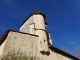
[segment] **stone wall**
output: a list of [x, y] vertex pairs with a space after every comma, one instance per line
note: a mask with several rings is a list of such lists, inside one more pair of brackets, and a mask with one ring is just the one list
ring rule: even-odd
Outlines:
[[24, 24], [24, 25], [21, 26], [19, 31], [22, 32], [29, 33], [30, 32], [29, 28], [30, 30], [30, 24], [34, 23], [32, 15]]
[[[6, 40], [5, 48], [4, 49], [4, 53], [2, 54], [6, 54], [8, 52], [16, 50], [15, 51], [21, 50], [19, 51], [24, 52], [26, 52], [28, 54], [33, 52], [31, 51], [36, 51], [36, 47], [37, 45], [36, 44], [38, 43], [36, 43], [38, 41], [38, 37], [36, 36], [31, 35], [27, 34], [17, 33], [19, 32], [11, 32], [13, 31], [9, 32], [8, 36]], [[29, 52], [30, 53], [28, 53], [28, 52]], [[35, 42], [35, 41], [36, 41], [36, 42]]]
[[[11, 51], [12, 50], [18, 51], [19, 50], [23, 52], [24, 52], [29, 55], [38, 57], [42, 60], [74, 60], [70, 58], [68, 58], [68, 57], [58, 53], [53, 50], [50, 50], [50, 53], [45, 53], [47, 54], [43, 53], [40, 53], [39, 48], [39, 44], [38, 46], [39, 42], [38, 37], [36, 36], [31, 35], [27, 34], [17, 33], [19, 32], [14, 32], [10, 31], [6, 40], [5, 39], [6, 42], [5, 47], [3, 52], [5, 52], [2, 54], [6, 54], [6, 53]], [[2, 45], [1, 44], [1, 46], [2, 46]]]
[[4, 49], [5, 43], [6, 45], [6, 39], [0, 47], [0, 58], [2, 56]]

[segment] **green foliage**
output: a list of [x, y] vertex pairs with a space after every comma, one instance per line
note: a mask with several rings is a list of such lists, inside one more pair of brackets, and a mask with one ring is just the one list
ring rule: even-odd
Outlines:
[[28, 56], [28, 55], [23, 53], [19, 51], [20, 52], [15, 52], [11, 51], [13, 52], [8, 52], [7, 54], [2, 56], [1, 60], [41, 60], [41, 59], [35, 56], [36, 57], [32, 56]]

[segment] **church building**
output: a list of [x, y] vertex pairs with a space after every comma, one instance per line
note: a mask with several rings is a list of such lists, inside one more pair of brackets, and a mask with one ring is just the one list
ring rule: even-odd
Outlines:
[[29, 15], [27, 19], [25, 19], [23, 23], [21, 24], [23, 25], [20, 25], [19, 31], [11, 30], [7, 30], [4, 34], [0, 39], [0, 56], [2, 56], [13, 50], [17, 51], [20, 50], [22, 52], [26, 52], [24, 53], [28, 54], [32, 53], [32, 55], [38, 57], [42, 60], [79, 60], [78, 58], [72, 55], [61, 50], [57, 48], [52, 45], [52, 41], [51, 37], [52, 39], [51, 35], [47, 30], [47, 23], [45, 21], [46, 16], [42, 13], [40, 12], [34, 12], [36, 11], [33, 12]]

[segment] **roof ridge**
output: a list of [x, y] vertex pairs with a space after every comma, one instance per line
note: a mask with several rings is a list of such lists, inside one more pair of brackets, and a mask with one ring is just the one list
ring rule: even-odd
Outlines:
[[60, 48], [57, 48], [52, 45], [49, 47], [49, 48], [58, 52], [59, 53], [60, 53], [68, 57], [73, 58], [77, 60], [80, 60], [78, 58], [64, 51], [59, 49]]

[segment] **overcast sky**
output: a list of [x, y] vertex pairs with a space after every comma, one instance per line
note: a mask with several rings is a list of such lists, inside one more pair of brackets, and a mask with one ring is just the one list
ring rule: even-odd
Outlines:
[[0, 37], [2, 36], [4, 32], [8, 29], [17, 30], [18, 32], [19, 28], [19, 27], [23, 22], [29, 15], [33, 10], [34, 12], [34, 10], [38, 12], [39, 11], [40, 11], [44, 14], [46, 15], [46, 20], [45, 20], [48, 24], [48, 28], [47, 28], [48, 30], [51, 34], [53, 42], [54, 43], [52, 44], [58, 48], [63, 50], [68, 48], [69, 51], [73, 54], [74, 54], [73, 47], [77, 45], [80, 45], [80, 0], [0, 0]]

